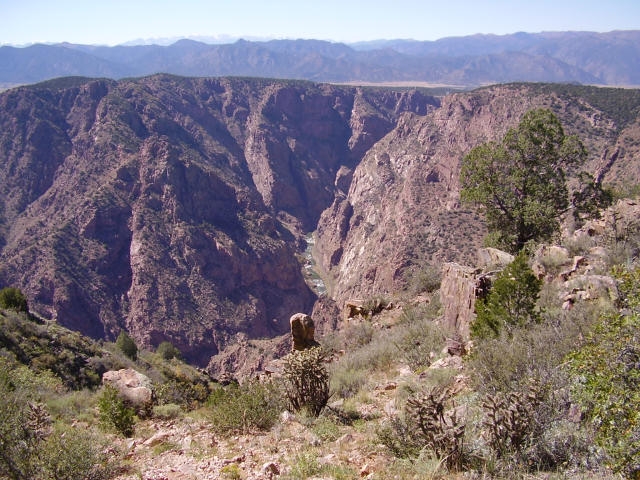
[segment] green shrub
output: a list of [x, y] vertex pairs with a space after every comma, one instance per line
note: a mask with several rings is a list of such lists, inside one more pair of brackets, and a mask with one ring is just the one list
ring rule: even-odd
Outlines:
[[442, 274], [441, 269], [429, 264], [426, 268], [419, 270], [412, 275], [409, 280], [409, 291], [414, 294], [424, 293], [422, 292], [431, 293], [440, 288]]
[[187, 410], [193, 409], [205, 402], [209, 394], [209, 390], [206, 385], [183, 378], [181, 379], [174, 379], [168, 380], [156, 387], [155, 391], [157, 398], [158, 404], [176, 404]]
[[133, 361], [137, 360], [138, 348], [133, 339], [123, 330], [120, 333], [116, 341], [116, 345], [121, 352]]
[[153, 417], [165, 420], [168, 420], [178, 418], [183, 415], [183, 411], [180, 405], [170, 403], [168, 404], [158, 405], [154, 406], [153, 411]]
[[[58, 425], [52, 425], [52, 419], [46, 406], [36, 400], [52, 395], [52, 391], [47, 387], [47, 382], [38, 379], [39, 375], [35, 375], [23, 367], [14, 368], [0, 357], [0, 477], [15, 480], [43, 479], [41, 480], [80, 479], [100, 480], [110, 478], [118, 458], [105, 454], [106, 446], [91, 430], [69, 428]], [[36, 396], [34, 385], [38, 385]]]
[[360, 477], [353, 469], [339, 465], [333, 465], [319, 461], [319, 452], [314, 448], [301, 451], [299, 451], [290, 459], [288, 471], [281, 476], [282, 480], [295, 480], [317, 478], [324, 478], [338, 480], [355, 480]]
[[114, 430], [119, 433], [127, 437], [132, 436], [134, 431], [134, 409], [126, 406], [125, 402], [121, 399], [117, 390], [110, 385], [106, 385], [103, 390], [98, 399], [98, 407], [101, 424], [108, 429]]
[[224, 466], [220, 469], [221, 478], [227, 480], [239, 480], [242, 478], [241, 471], [240, 467], [235, 463], [231, 463]]
[[366, 300], [362, 306], [365, 318], [369, 318], [382, 312], [391, 302], [386, 298], [381, 296], [376, 296]]
[[[448, 478], [443, 470], [441, 461], [433, 457], [430, 452], [424, 451], [415, 456], [404, 458], [395, 458], [384, 467], [385, 478], [394, 479], [433, 479], [442, 480]], [[453, 478], [466, 478], [466, 476], [460, 477], [457, 476]], [[487, 477], [477, 477], [480, 478], [489, 478]]]
[[182, 355], [179, 349], [174, 346], [174, 345], [167, 341], [163, 341], [157, 346], [156, 352], [159, 356], [165, 360], [170, 360], [174, 358], [180, 359]]
[[350, 480], [359, 478], [356, 472], [351, 469], [336, 465], [321, 463], [318, 459], [318, 453], [313, 450], [301, 451], [293, 457], [290, 466], [290, 471], [282, 477], [285, 480], [295, 480], [311, 478], [329, 478], [337, 480]]
[[322, 472], [322, 468], [318, 461], [317, 456], [308, 451], [297, 454], [291, 466], [291, 474], [292, 478], [309, 478]]
[[477, 319], [471, 324], [471, 333], [474, 338], [485, 338], [499, 335], [503, 327], [509, 331], [515, 326], [524, 326], [540, 322], [540, 316], [536, 304], [541, 287], [541, 282], [533, 273], [527, 263], [527, 258], [525, 252], [520, 252], [515, 258], [497, 277], [486, 299], [476, 302]]
[[633, 270], [619, 269], [616, 273], [621, 282], [620, 288], [625, 297], [624, 305], [630, 310], [628, 315], [603, 315], [587, 342], [581, 349], [569, 356], [571, 370], [577, 381], [575, 388], [575, 396], [584, 408], [589, 420], [595, 428], [597, 441], [609, 454], [613, 468], [622, 473], [628, 478], [635, 479], [640, 477], [640, 288], [640, 267]]
[[321, 440], [326, 442], [327, 441], [331, 442], [337, 440], [340, 435], [340, 427], [336, 423], [333, 418], [329, 418], [328, 416], [322, 416], [314, 420], [311, 426], [311, 429], [316, 436]]
[[257, 382], [251, 382], [242, 385], [232, 384], [226, 387], [221, 387], [214, 389], [206, 403], [206, 415], [210, 422], [214, 431], [218, 433], [243, 432], [249, 432], [253, 430], [267, 430], [273, 426], [283, 408], [281, 400], [281, 394], [273, 384], [265, 384]]
[[89, 430], [66, 427], [58, 425], [54, 434], [47, 438], [42, 447], [40, 455], [43, 466], [42, 479], [58, 480], [67, 479], [103, 480], [112, 479], [118, 465], [108, 453], [106, 440]]
[[415, 371], [428, 367], [431, 363], [432, 359], [432, 355], [441, 350], [445, 342], [448, 332], [442, 326], [435, 323], [424, 307], [420, 308], [408, 308], [403, 314], [401, 325], [397, 333], [392, 334], [392, 338], [393, 343], [397, 349], [397, 354], [400, 359]]
[[364, 370], [369, 372], [377, 370], [382, 370], [389, 367], [397, 357], [397, 350], [388, 333], [379, 331], [375, 333], [371, 342], [359, 348], [355, 348], [347, 351], [333, 367], [334, 370], [339, 369]]
[[334, 369], [330, 377], [330, 392], [337, 395], [342, 398], [354, 397], [367, 382], [369, 373], [365, 369], [342, 368]]
[[11, 287], [7, 287], [0, 290], [0, 308], [14, 310], [18, 312], [29, 312], [28, 303], [26, 298], [22, 291], [17, 288]]
[[28, 419], [24, 399], [14, 393], [14, 387], [9, 376], [0, 371], [0, 478], [5, 478], [18, 480], [36, 478], [37, 466], [37, 456], [40, 440], [27, 426]]
[[368, 344], [372, 341], [374, 334], [374, 329], [370, 322], [366, 321], [363, 322], [351, 323], [345, 327], [341, 333], [343, 340], [342, 349], [352, 349], [361, 347]]
[[94, 417], [94, 412], [96, 405], [95, 393], [87, 389], [67, 392], [63, 394], [50, 397], [47, 402], [48, 407], [55, 418], [62, 419], [69, 421], [91, 421]]
[[415, 426], [400, 416], [392, 416], [384, 423], [379, 426], [376, 430], [376, 435], [379, 442], [390, 450], [393, 455], [398, 458], [410, 458], [417, 457], [423, 447], [415, 433]]

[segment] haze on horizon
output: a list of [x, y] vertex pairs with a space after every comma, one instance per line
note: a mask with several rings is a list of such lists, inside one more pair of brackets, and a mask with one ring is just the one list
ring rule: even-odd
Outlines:
[[66, 42], [85, 44], [115, 45], [143, 39], [215, 38], [233, 40], [239, 38], [253, 39], [296, 38], [316, 39], [350, 43], [383, 39], [435, 40], [446, 37], [471, 35], [481, 33], [502, 35], [516, 32], [569, 31], [587, 31], [640, 30], [640, 3], [636, 0], [541, 0], [534, 2], [527, 0], [497, 0], [482, 2], [475, 0], [452, 0], [448, 2], [425, 0], [396, 0], [392, 2], [372, 2], [368, 0], [325, 0], [321, 2], [304, 2], [289, 0], [179, 0], [112, 0], [108, 2], [88, 2], [84, 0], [62, 0], [54, 2], [47, 0], [0, 0], [0, 45], [19, 45]]

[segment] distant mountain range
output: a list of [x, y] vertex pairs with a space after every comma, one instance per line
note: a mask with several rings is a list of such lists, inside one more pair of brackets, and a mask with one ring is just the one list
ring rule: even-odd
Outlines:
[[180, 40], [170, 45], [92, 46], [62, 43], [50, 45], [38, 44], [26, 47], [0, 46], [0, 86], [6, 87], [37, 82], [63, 76], [105, 77], [114, 79], [143, 76], [161, 72], [187, 76], [238, 76], [301, 79], [323, 82], [423, 83], [470, 87], [487, 84], [521, 81], [536, 82], [564, 82], [624, 86], [640, 86], [640, 30], [603, 33], [577, 32], [519, 33], [507, 35], [479, 35], [446, 38], [435, 41], [391, 40], [346, 44], [315, 40], [238, 41], [226, 44], [211, 44], [190, 40]]

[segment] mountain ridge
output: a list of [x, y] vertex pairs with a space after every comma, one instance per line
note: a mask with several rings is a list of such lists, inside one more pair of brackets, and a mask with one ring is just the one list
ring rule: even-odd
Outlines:
[[364, 44], [349, 45], [318, 40], [279, 40], [257, 41], [238, 40], [234, 43], [212, 44], [184, 39], [167, 46], [151, 45], [121, 46], [110, 47], [72, 44], [34, 45], [18, 48], [10, 46], [0, 46], [0, 85], [12, 85], [37, 82], [56, 77], [74, 75], [120, 79], [162, 73], [190, 76], [246, 76], [302, 79], [324, 82], [397, 82], [405, 81], [471, 87], [487, 84], [520, 81], [565, 82], [624, 86], [640, 84], [640, 30], [603, 32], [563, 32], [521, 33], [506, 35], [478, 35], [446, 38], [434, 41], [393, 40], [376, 43], [373, 49]]

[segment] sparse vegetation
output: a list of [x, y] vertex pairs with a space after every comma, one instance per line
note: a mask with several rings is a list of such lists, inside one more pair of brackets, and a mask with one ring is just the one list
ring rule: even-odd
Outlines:
[[640, 267], [631, 270], [619, 268], [616, 273], [621, 282], [625, 305], [629, 309], [628, 313], [603, 315], [584, 346], [570, 355], [571, 369], [574, 375], [576, 396], [596, 431], [596, 439], [611, 457], [611, 463], [616, 471], [622, 472], [626, 478], [635, 479], [640, 476], [640, 394]]
[[118, 456], [105, 453], [106, 439], [92, 429], [76, 428], [66, 426], [61, 422], [54, 422], [48, 408], [41, 400], [47, 400], [55, 395], [56, 385], [49, 376], [34, 373], [23, 367], [0, 356], [0, 477], [14, 480], [83, 478], [99, 480], [110, 478], [118, 462]]
[[[461, 169], [461, 200], [483, 207], [489, 230], [489, 244], [516, 254], [530, 241], [550, 241], [560, 229], [560, 216], [569, 208], [569, 194], [567, 184], [567, 173], [582, 166], [587, 156], [586, 148], [576, 136], [566, 136], [558, 118], [549, 110], [539, 109], [526, 113], [517, 128], [509, 130], [500, 143], [490, 142], [474, 148], [464, 157]], [[596, 212], [611, 199], [587, 174], [582, 173], [584, 190], [573, 195], [573, 203], [578, 216]]]
[[179, 349], [175, 347], [172, 343], [167, 341], [162, 341], [158, 346], [155, 352], [165, 360], [170, 360], [174, 358], [180, 359], [182, 355]]
[[474, 338], [485, 338], [491, 336], [498, 336], [502, 330], [510, 331], [515, 327], [525, 327], [540, 321], [540, 316], [537, 305], [538, 298], [541, 286], [541, 281], [537, 279], [527, 264], [527, 257], [525, 252], [520, 252], [510, 264], [498, 275], [486, 299], [479, 300], [476, 304], [477, 319], [471, 324], [471, 333]]
[[227, 434], [234, 432], [247, 432], [263, 430], [267, 430], [273, 426], [280, 413], [284, 409], [282, 392], [272, 383], [249, 382], [242, 385], [232, 384], [226, 387], [220, 387], [213, 390], [205, 406], [205, 415], [216, 433]]
[[240, 480], [242, 477], [241, 469], [235, 462], [230, 464], [226, 465], [221, 469], [220, 473], [222, 478], [226, 480]]
[[406, 408], [409, 423], [417, 428], [413, 435], [419, 438], [422, 445], [431, 451], [438, 460], [443, 460], [449, 470], [459, 470], [462, 466], [464, 458], [465, 419], [452, 400], [453, 394], [446, 386], [436, 386], [427, 391], [412, 395], [407, 401]]
[[506, 394], [487, 395], [481, 407], [485, 410], [484, 425], [488, 434], [488, 442], [497, 458], [501, 458], [512, 452], [520, 453], [529, 439], [534, 433], [535, 412], [543, 400], [543, 391], [536, 382], [531, 382], [528, 389], [521, 391], [513, 391]]
[[593, 86], [583, 85], [561, 84], [535, 84], [530, 87], [542, 93], [552, 92], [562, 97], [581, 101], [589, 104], [603, 111], [613, 119], [618, 129], [622, 129], [637, 118], [640, 108], [640, 93], [637, 89], [617, 88], [601, 88]]
[[431, 293], [439, 289], [441, 282], [441, 269], [433, 265], [429, 265], [426, 267], [418, 270], [413, 274], [409, 280], [409, 289], [412, 293], [417, 294], [424, 292]]

